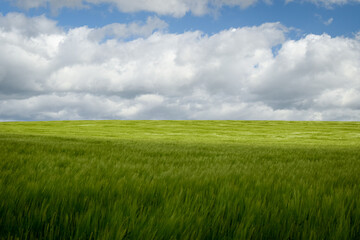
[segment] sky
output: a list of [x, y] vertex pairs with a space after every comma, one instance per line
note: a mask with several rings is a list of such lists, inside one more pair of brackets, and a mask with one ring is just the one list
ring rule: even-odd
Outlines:
[[145, 119], [284, 120], [360, 121], [360, 0], [152, 0], [0, 0], [0, 121], [25, 121], [99, 119]]

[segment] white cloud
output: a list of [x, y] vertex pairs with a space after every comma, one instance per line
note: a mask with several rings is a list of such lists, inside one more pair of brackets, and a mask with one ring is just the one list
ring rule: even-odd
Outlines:
[[168, 27], [167, 23], [157, 17], [148, 17], [146, 24], [137, 23], [125, 24], [115, 23], [107, 25], [101, 28], [92, 30], [89, 37], [97, 41], [101, 41], [105, 38], [118, 38], [125, 39], [131, 37], [148, 37], [156, 30], [166, 29]]
[[318, 14], [315, 14], [315, 18], [316, 16], [324, 25], [328, 26], [332, 24], [334, 20], [334, 18], [329, 18], [328, 20], [324, 20], [322, 16]]
[[326, 24], [324, 25], [328, 25], [332, 24], [332, 23], [334, 19], [332, 18], [330, 18], [322, 23]]
[[[38, 120], [61, 119], [268, 119], [315, 120], [360, 120], [360, 38], [333, 37], [326, 35], [308, 35], [298, 40], [286, 39], [287, 28], [278, 23], [267, 23], [260, 26], [225, 30], [210, 36], [197, 31], [180, 34], [168, 34], [156, 29], [161, 29], [167, 25], [158, 18], [150, 18], [147, 22], [125, 25], [111, 25], [98, 29], [83, 27], [76, 28], [65, 31], [57, 27], [55, 23], [43, 17], [27, 18], [20, 14], [10, 14], [0, 17], [0, 119]], [[121, 40], [134, 34], [142, 37], [127, 41]], [[11, 19], [22, 19], [22, 25]], [[272, 49], [279, 47], [276, 56]]]
[[331, 108], [336, 107], [334, 108], [351, 109], [356, 109], [360, 110], [360, 91], [357, 89], [349, 88], [351, 89], [336, 88], [338, 89], [331, 90], [327, 90], [322, 93], [316, 98], [314, 100], [315, 105], [320, 108]]
[[3, 32], [8, 32], [20, 34], [21, 36], [28, 37], [33, 37], [37, 36], [41, 34], [50, 34], [59, 33], [60, 31], [56, 26], [56, 22], [48, 19], [43, 15], [38, 17], [28, 18], [22, 14], [16, 13], [9, 13], [4, 17], [0, 12], [0, 25]]
[[284, 43], [276, 58], [267, 63], [252, 79], [252, 91], [262, 100], [267, 99], [269, 105], [275, 108], [289, 107], [296, 108], [303, 108], [314, 107], [313, 100], [315, 99], [325, 91], [339, 89], [346, 86], [346, 89], [359, 89], [360, 85], [360, 43], [358, 40], [339, 37], [333, 38], [325, 34], [323, 35], [309, 35], [304, 38], [297, 41], [290, 40]]

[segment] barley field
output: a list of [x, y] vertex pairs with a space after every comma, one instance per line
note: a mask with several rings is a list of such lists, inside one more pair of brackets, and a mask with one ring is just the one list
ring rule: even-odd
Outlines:
[[0, 123], [0, 239], [360, 239], [360, 122], [297, 122], [275, 121], [117, 121], [106, 121], [4, 122]]

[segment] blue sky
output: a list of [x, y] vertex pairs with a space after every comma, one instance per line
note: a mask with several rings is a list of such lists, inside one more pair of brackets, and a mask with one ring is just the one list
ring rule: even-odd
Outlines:
[[326, 33], [332, 36], [351, 36], [359, 31], [360, 19], [360, 4], [355, 2], [327, 7], [309, 2], [296, 2], [274, 1], [271, 3], [259, 2], [245, 9], [235, 6], [224, 6], [209, 13], [199, 16], [197, 16], [190, 12], [181, 17], [175, 17], [164, 14], [159, 14], [150, 11], [148, 12], [144, 11], [128, 13], [121, 12], [112, 4], [105, 3], [101, 4], [92, 4], [88, 7], [83, 9], [66, 7], [58, 9], [56, 13], [52, 12], [49, 7], [41, 7], [25, 9], [13, 1], [0, 1], [1, 14], [5, 15], [9, 12], [22, 12], [30, 17], [44, 14], [49, 18], [56, 20], [59, 25], [67, 28], [78, 27], [86, 25], [90, 27], [101, 27], [115, 22], [124, 23], [136, 21], [144, 21], [147, 17], [157, 15], [166, 21], [169, 25], [168, 31], [172, 33], [181, 33], [185, 31], [190, 31], [199, 30], [207, 34], [212, 34], [228, 28], [258, 25], [267, 22], [280, 22], [288, 27], [292, 27], [298, 30], [300, 34], [306, 34], [310, 33], [319, 34]]
[[2, 0], [0, 7], [0, 120], [127, 119], [247, 119], [306, 120], [360, 120], [360, 0], [286, 0], [282, 1], [258, 0], [131, 0]]

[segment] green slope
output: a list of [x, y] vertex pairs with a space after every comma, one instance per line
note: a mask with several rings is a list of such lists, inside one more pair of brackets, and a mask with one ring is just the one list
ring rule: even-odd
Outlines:
[[0, 239], [224, 239], [360, 239], [360, 122], [294, 122], [260, 121], [63, 121], [59, 122], [18, 122], [0, 123]]

